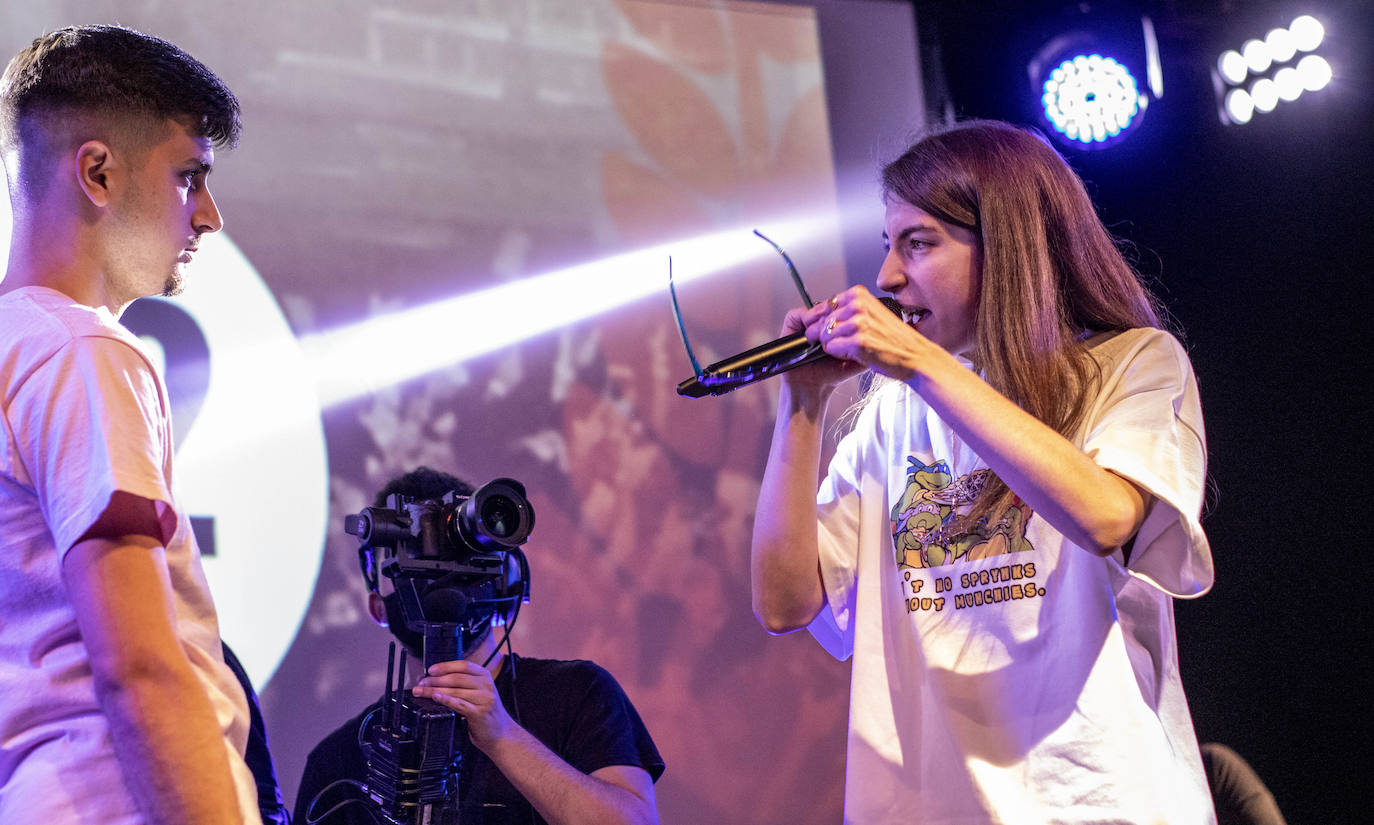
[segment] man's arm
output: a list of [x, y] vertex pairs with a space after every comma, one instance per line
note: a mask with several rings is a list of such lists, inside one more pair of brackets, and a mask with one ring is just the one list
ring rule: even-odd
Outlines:
[[508, 733], [482, 749], [513, 785], [551, 825], [657, 825], [658, 819], [653, 781], [647, 771], [637, 766], [609, 766], [585, 775], [560, 758], [520, 726], [511, 721]]
[[504, 775], [550, 825], [655, 825], [659, 822], [652, 778], [639, 766], [607, 766], [586, 775], [567, 763], [509, 717], [500, 699], [489, 671], [473, 662], [455, 661], [435, 664], [413, 690], [414, 694], [436, 700], [465, 717], [472, 743], [482, 750]]
[[110, 725], [113, 742], [129, 790], [151, 824], [179, 825], [231, 823], [241, 825], [246, 819], [239, 807], [224, 742], [211, 702], [173, 631], [174, 613], [170, 582], [161, 544], [148, 536], [132, 535], [117, 539], [88, 538], [76, 543], [63, 559], [62, 574], [90, 660], [98, 699]]

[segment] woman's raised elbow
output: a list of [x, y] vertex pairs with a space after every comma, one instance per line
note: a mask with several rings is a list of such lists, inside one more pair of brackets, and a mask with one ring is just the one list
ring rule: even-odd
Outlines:
[[1143, 519], [1139, 511], [1132, 508], [1122, 508], [1120, 512], [1112, 514], [1101, 514], [1090, 524], [1084, 526], [1084, 535], [1081, 542], [1086, 549], [1100, 557], [1108, 557], [1125, 545], [1136, 535]]
[[1126, 544], [1136, 535], [1144, 520], [1147, 509], [1152, 499], [1147, 492], [1130, 481], [1109, 471], [1106, 475], [1111, 482], [1103, 487], [1103, 495], [1091, 508], [1091, 518], [1078, 526], [1080, 534], [1077, 543], [1099, 556], [1107, 557]]
[[797, 601], [784, 604], [768, 603], [761, 599], [755, 598], [753, 608], [754, 615], [766, 631], [772, 635], [781, 635], [793, 632], [807, 627], [819, 612], [824, 603], [814, 606]]

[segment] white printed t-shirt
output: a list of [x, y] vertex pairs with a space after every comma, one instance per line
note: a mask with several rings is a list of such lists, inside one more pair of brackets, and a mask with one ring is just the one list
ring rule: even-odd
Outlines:
[[844, 822], [856, 825], [1014, 823], [1209, 823], [1215, 820], [1178, 669], [1171, 597], [1198, 597], [1210, 588], [1213, 577], [1210, 549], [1198, 522], [1205, 479], [1205, 445], [1196, 384], [1188, 358], [1176, 340], [1160, 330], [1136, 328], [1093, 344], [1092, 353], [1102, 367], [1102, 384], [1076, 443], [1101, 466], [1135, 482], [1154, 497], [1127, 559], [1120, 549], [1107, 559], [1074, 545], [1021, 502], [974, 535], [957, 535], [947, 518], [965, 510], [984, 480], [985, 465], [908, 387], [898, 382], [884, 388], [841, 443], [818, 494], [821, 571], [828, 603], [808, 629], [838, 659], [852, 658]]
[[216, 615], [187, 514], [176, 510], [171, 494], [172, 444], [169, 403], [163, 385], [135, 338], [107, 310], [80, 305], [55, 290], [26, 286], [0, 296], [0, 773], [0, 819], [5, 825], [87, 823], [134, 825], [143, 821], [126, 787], [112, 745], [108, 723], [97, 702], [89, 661], [61, 575], [62, 557], [104, 511], [115, 491], [124, 491], [157, 502], [164, 517], [165, 554], [175, 608], [176, 632], [217, 714], [246, 823], [259, 822], [255, 783], [243, 759], [250, 719], [244, 693], [222, 658]]

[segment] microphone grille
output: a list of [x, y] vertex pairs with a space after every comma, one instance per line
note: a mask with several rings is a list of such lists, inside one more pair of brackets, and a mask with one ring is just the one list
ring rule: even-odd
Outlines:
[[468, 597], [454, 588], [441, 587], [432, 589], [425, 593], [421, 600], [421, 605], [425, 620], [429, 622], [444, 623], [455, 623], [462, 620], [470, 601]]

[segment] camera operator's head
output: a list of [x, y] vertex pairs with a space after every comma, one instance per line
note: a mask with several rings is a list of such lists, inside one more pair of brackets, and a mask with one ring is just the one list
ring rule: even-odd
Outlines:
[[520, 604], [529, 597], [529, 570], [521, 547], [534, 527], [534, 512], [521, 483], [511, 478], [497, 478], [477, 488], [457, 478], [422, 467], [389, 482], [377, 496], [378, 505], [344, 517], [344, 530], [359, 538], [359, 564], [370, 592], [369, 603], [373, 617], [389, 626], [397, 638], [413, 653], [418, 645], [427, 666], [466, 657], [491, 637], [493, 618], [513, 621]]
[[[472, 484], [455, 476], [422, 466], [392, 479], [375, 494], [373, 507], [385, 507], [390, 496], [398, 494], [417, 501], [437, 501], [450, 492], [469, 497], [476, 490]], [[369, 612], [378, 624], [388, 628], [400, 644], [418, 660], [423, 649], [423, 634], [408, 628], [402, 613], [398, 596], [391, 581], [381, 576], [377, 589], [368, 593]]]

